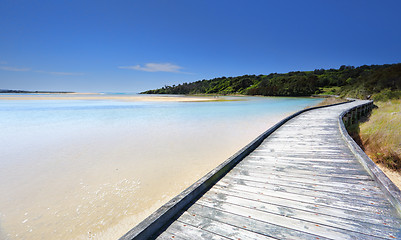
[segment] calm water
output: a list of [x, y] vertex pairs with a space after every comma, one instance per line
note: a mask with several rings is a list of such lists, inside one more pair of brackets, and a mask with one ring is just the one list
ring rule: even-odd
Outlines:
[[298, 98], [260, 98], [256, 97], [238, 98], [243, 101], [207, 102], [129, 102], [110, 100], [0, 100], [0, 239], [116, 239], [155, 210], [233, 154], [275, 123], [290, 113], [318, 103], [320, 99]]

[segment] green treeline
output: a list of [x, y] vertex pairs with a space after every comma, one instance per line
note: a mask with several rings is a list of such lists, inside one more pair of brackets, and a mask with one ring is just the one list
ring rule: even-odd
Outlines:
[[[272, 73], [268, 75], [246, 75], [234, 77], [221, 77], [208, 80], [201, 80], [195, 82], [163, 87], [159, 89], [146, 91], [141, 94], [217, 94], [221, 95], [232, 94], [275, 96], [308, 96], [316, 94], [333, 94], [350, 97], [365, 98], [370, 95], [376, 94], [377, 97], [390, 98], [399, 98], [401, 95], [401, 63], [397, 64], [375, 65], [364, 65], [359, 67], [347, 66], [343, 65], [338, 69], [317, 69], [313, 71], [301, 71], [285, 73], [284, 74]], [[381, 96], [377, 95], [380, 92]]]

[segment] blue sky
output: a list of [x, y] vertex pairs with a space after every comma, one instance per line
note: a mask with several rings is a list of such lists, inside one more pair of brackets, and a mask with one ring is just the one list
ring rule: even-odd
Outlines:
[[341, 65], [354, 65], [394, 63], [401, 62], [401, 1], [397, 0], [352, 0], [280, 1], [258, 0], [210, 0], [194, 1], [189, 0], [97, 1], [36, 1], [0, 0], [0, 89], [49, 90], [61, 90], [83, 92], [137, 92], [169, 85], [223, 76], [235, 76], [247, 74], [264, 74], [321, 68], [337, 68]]

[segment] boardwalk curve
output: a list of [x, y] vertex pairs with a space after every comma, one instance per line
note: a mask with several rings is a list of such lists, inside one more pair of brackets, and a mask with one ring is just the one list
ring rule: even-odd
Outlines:
[[121, 239], [282, 239], [401, 239], [401, 216], [398, 210], [400, 199], [400, 192], [384, 175], [369, 162], [369, 158], [356, 146], [345, 132], [342, 121], [351, 122], [364, 111], [363, 106], [372, 102], [358, 100], [353, 102], [322, 108], [301, 111], [285, 119], [267, 131], [247, 146], [158, 210], [125, 235]]

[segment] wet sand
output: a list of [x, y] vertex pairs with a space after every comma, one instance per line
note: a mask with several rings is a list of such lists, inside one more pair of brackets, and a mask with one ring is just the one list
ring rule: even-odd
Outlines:
[[101, 131], [89, 134], [81, 128], [80, 136], [61, 139], [37, 134], [38, 139], [47, 138], [46, 142], [42, 140], [38, 144], [30, 143], [31, 147], [20, 153], [13, 153], [14, 158], [35, 160], [33, 164], [19, 166], [15, 169], [1, 174], [5, 177], [11, 175], [21, 179], [13, 179], [11, 185], [0, 187], [3, 192], [8, 192], [9, 202], [1, 202], [5, 221], [1, 222], [6, 233], [13, 233], [13, 239], [86, 239], [90, 236], [96, 239], [117, 239], [161, 206], [225, 160], [250, 141], [271, 124], [254, 122], [259, 128], [234, 120], [231, 124], [219, 123], [212, 126], [201, 126], [197, 130], [181, 122], [169, 125], [169, 129], [162, 130], [161, 126], [154, 126], [154, 131], [143, 125], [133, 128], [128, 128], [111, 131]]

